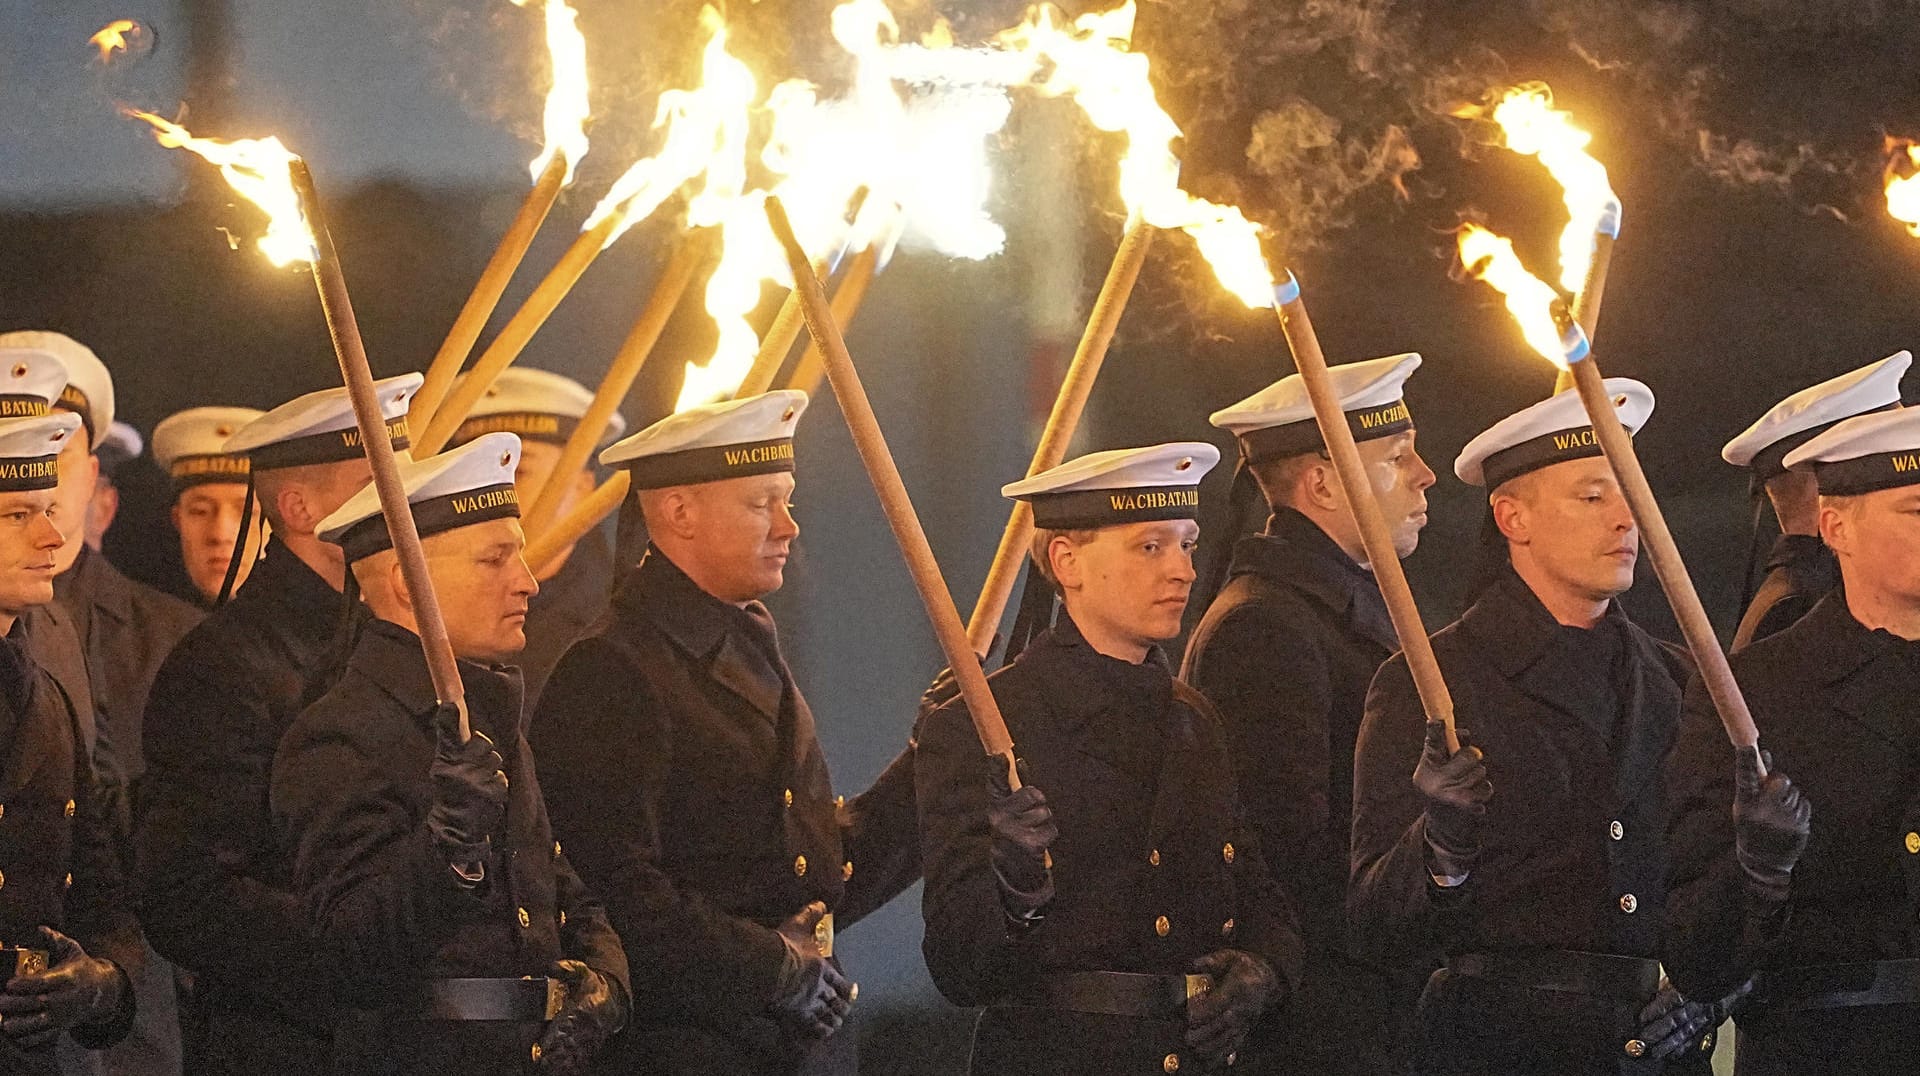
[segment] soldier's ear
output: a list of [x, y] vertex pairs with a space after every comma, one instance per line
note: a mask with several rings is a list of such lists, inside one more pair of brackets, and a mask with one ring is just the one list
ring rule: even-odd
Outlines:
[[1491, 499], [1490, 506], [1496, 527], [1504, 538], [1520, 544], [1527, 544], [1530, 540], [1530, 522], [1525, 505], [1519, 498], [1497, 492]]
[[1049, 543], [1046, 551], [1055, 580], [1063, 591], [1077, 590], [1081, 585], [1082, 570], [1077, 544], [1071, 536], [1063, 533], [1055, 535]]
[[1303, 469], [1300, 493], [1311, 504], [1325, 511], [1338, 511], [1344, 508], [1346, 503], [1336, 472], [1330, 460], [1322, 458], [1316, 460]]
[[1831, 497], [1820, 497], [1817, 517], [1819, 535], [1824, 544], [1839, 555], [1850, 554], [1853, 541], [1853, 511], [1850, 501]]

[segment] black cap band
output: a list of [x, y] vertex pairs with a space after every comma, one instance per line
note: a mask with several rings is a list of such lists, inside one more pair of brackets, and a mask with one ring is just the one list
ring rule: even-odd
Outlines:
[[709, 482], [755, 475], [795, 471], [796, 463], [793, 442], [790, 437], [765, 441], [698, 448], [638, 458], [620, 463], [630, 472], [633, 489], [653, 489]]
[[44, 456], [0, 459], [0, 492], [20, 492], [53, 489], [58, 483], [58, 453]]
[[[1239, 437], [1242, 455], [1250, 464], [1325, 450], [1325, 443], [1316, 420], [1310, 419], [1242, 433]], [[1350, 430], [1356, 442], [1393, 436], [1412, 429], [1414, 424], [1404, 399], [1397, 399], [1387, 404], [1344, 412]]]
[[449, 447], [456, 447], [489, 433], [500, 432], [512, 433], [524, 441], [534, 441], [563, 445], [567, 442], [579, 424], [579, 419], [545, 412], [524, 411], [500, 413], [470, 417], [458, 427], [449, 442]]
[[29, 394], [0, 394], [0, 419], [31, 417], [41, 417], [50, 413], [51, 409], [49, 401], [43, 397]]
[[[358, 458], [365, 454], [359, 429], [356, 424], [343, 429], [293, 438], [258, 447], [247, 453], [254, 472], [302, 466], [341, 462]], [[387, 431], [392, 448], [396, 451], [405, 450], [411, 445], [406, 415], [387, 420]]]
[[1814, 462], [1813, 468], [1820, 495], [1847, 496], [1912, 485], [1920, 484], [1920, 450], [1910, 449], [1897, 452], [1875, 454], [1833, 462]]
[[1482, 464], [1485, 488], [1492, 490], [1517, 477], [1558, 463], [1601, 456], [1604, 452], [1592, 426], [1581, 426], [1535, 437], [1492, 454]]
[[250, 460], [244, 455], [201, 454], [178, 457], [167, 469], [176, 492], [198, 485], [217, 483], [244, 483], [248, 481], [251, 469]]
[[[463, 527], [502, 518], [517, 518], [520, 514], [515, 486], [510, 482], [444, 495], [412, 503], [411, 510], [419, 536], [425, 537]], [[377, 512], [346, 530], [337, 540], [349, 563], [393, 547], [383, 511]]]
[[1029, 498], [1033, 506], [1035, 527], [1056, 530], [1090, 529], [1142, 522], [1197, 518], [1199, 507], [1199, 489], [1197, 485], [1085, 490], [1035, 495]]

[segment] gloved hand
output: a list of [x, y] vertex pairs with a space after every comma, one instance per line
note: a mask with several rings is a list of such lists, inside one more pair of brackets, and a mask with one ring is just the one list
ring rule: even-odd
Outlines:
[[1023, 761], [1015, 760], [1023, 787], [1012, 791], [1005, 756], [989, 755], [983, 761], [995, 794], [988, 808], [991, 861], [1004, 911], [1015, 924], [1028, 927], [1041, 918], [1055, 895], [1047, 849], [1058, 836], [1058, 829], [1041, 791], [1029, 782]]
[[1214, 982], [1207, 992], [1188, 1000], [1186, 1042], [1209, 1068], [1214, 1067], [1238, 1050], [1256, 1021], [1278, 997], [1282, 985], [1276, 973], [1263, 959], [1241, 950], [1223, 949], [1207, 954], [1194, 962], [1193, 973], [1209, 975]]
[[561, 959], [549, 967], [549, 976], [567, 985], [566, 1001], [558, 1015], [550, 1022], [539, 1043], [540, 1051], [537, 1069], [558, 1076], [573, 1076], [586, 1071], [590, 1062], [625, 1024], [629, 1014], [629, 1003], [624, 992], [612, 981], [579, 960]]
[[1470, 744], [1466, 730], [1456, 730], [1461, 748], [1450, 755], [1445, 744], [1445, 725], [1438, 721], [1428, 721], [1422, 753], [1411, 780], [1426, 800], [1425, 827], [1429, 864], [1434, 873], [1454, 878], [1468, 874], [1480, 854], [1479, 827], [1493, 793], [1482, 751]]
[[48, 969], [39, 973], [16, 976], [7, 982], [0, 996], [0, 1031], [21, 1048], [32, 1049], [53, 1041], [61, 1032], [113, 1019], [125, 1001], [131, 984], [119, 967], [111, 961], [89, 956], [77, 941], [47, 927], [38, 928], [48, 954]]
[[[960, 693], [958, 681], [950, 665], [938, 672], [920, 698], [917, 711], [918, 721], [924, 721], [925, 717], [958, 697]], [[997, 632], [993, 637], [988, 649], [989, 656], [1000, 645], [1000, 636]], [[984, 671], [988, 657], [976, 655]]]
[[857, 990], [821, 952], [815, 940], [815, 928], [827, 911], [825, 904], [816, 900], [776, 929], [787, 949], [771, 1006], [776, 1017], [793, 1032], [808, 1040], [824, 1040], [840, 1029], [851, 1009]]
[[429, 771], [433, 794], [426, 821], [435, 844], [464, 881], [475, 884], [482, 879], [491, 851], [492, 838], [502, 829], [508, 798], [508, 783], [502, 759], [487, 736], [475, 729], [466, 743], [459, 742], [458, 710], [450, 704], [439, 704], [432, 715], [438, 745]]
[[1663, 978], [1658, 992], [1639, 1014], [1639, 1029], [1625, 1047], [1629, 1056], [1662, 1059], [1681, 1055], [1696, 1048], [1724, 1019], [1724, 1013], [1714, 1003], [1689, 1001], [1667, 980]]
[[1736, 858], [1747, 876], [1749, 891], [1764, 902], [1783, 903], [1788, 899], [1791, 873], [1807, 844], [1810, 831], [1811, 805], [1784, 774], [1773, 771], [1771, 755], [1753, 746], [1735, 748], [1735, 797], [1733, 807]]

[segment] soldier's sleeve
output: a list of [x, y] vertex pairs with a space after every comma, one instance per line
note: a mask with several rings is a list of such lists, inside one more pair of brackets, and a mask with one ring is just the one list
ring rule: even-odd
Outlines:
[[[486, 881], [478, 888], [464, 888], [433, 841], [425, 823], [424, 768], [405, 779], [395, 777], [394, 759], [411, 755], [399, 738], [408, 725], [388, 714], [351, 713], [324, 698], [291, 725], [274, 760], [270, 803], [277, 836], [291, 852], [294, 890], [303, 901], [319, 949], [333, 965], [370, 979], [416, 970], [462, 926], [487, 916]], [[489, 879], [506, 868], [497, 859], [486, 867]]]
[[1356, 747], [1351, 869], [1347, 899], [1350, 947], [1356, 956], [1425, 972], [1445, 951], [1447, 939], [1473, 914], [1474, 877], [1453, 888], [1441, 888], [1430, 874], [1425, 853], [1425, 802], [1410, 779], [1421, 755], [1426, 718], [1403, 655], [1396, 655], [1378, 671], [1370, 687]]
[[72, 1030], [75, 1041], [87, 1049], [102, 1049], [121, 1042], [131, 1030], [137, 1005], [131, 983], [141, 976], [145, 963], [145, 951], [139, 924], [134, 917], [131, 885], [125, 874], [117, 836], [117, 819], [102, 782], [89, 762], [81, 767], [82, 784], [76, 795], [71, 864], [72, 884], [66, 893], [63, 910], [67, 932], [92, 956], [112, 960], [126, 977], [120, 1006], [110, 1019]]
[[1670, 874], [1666, 906], [1666, 941], [1662, 959], [1676, 985], [1690, 998], [1722, 997], [1750, 975], [1779, 941], [1791, 909], [1763, 909], [1750, 900], [1734, 852], [1733, 806], [1733, 753], [1707, 690], [1697, 677], [1687, 686], [1680, 730], [1664, 772], [1669, 815], [1667, 838]]
[[1324, 652], [1311, 635], [1274, 608], [1245, 604], [1229, 612], [1193, 647], [1183, 678], [1212, 702], [1224, 722], [1241, 801], [1270, 865], [1301, 907], [1338, 907], [1346, 884], [1346, 870], [1330, 811], [1328, 714], [1331, 688]]
[[262, 731], [271, 727], [264, 703], [242, 677], [207, 668], [196, 650], [185, 644], [165, 662], [151, 694], [143, 732], [149, 771], [142, 781], [135, 833], [136, 877], [141, 921], [154, 948], [182, 968], [265, 987], [277, 983], [296, 1000], [307, 995], [321, 968], [314, 961], [306, 917], [296, 896], [266, 885], [256, 875], [260, 858], [272, 848], [267, 816], [268, 780], [274, 746]]
[[1044, 942], [1048, 928], [1045, 918], [1023, 931], [1011, 926], [1001, 904], [998, 885], [991, 867], [987, 812], [991, 790], [983, 761], [984, 753], [962, 700], [956, 700], [927, 717], [915, 757], [917, 800], [925, 871], [923, 956], [934, 983], [950, 1002], [963, 1006], [986, 1004], [996, 999], [1024, 974], [1037, 969], [1031, 960]]
[[612, 926], [604, 906], [586, 887], [563, 851], [555, 860], [557, 908], [567, 917], [559, 935], [564, 957], [581, 961], [616, 983], [632, 999], [632, 979], [630, 965], [620, 938]]
[[854, 869], [835, 912], [837, 926], [849, 926], [894, 898], [920, 878], [922, 869], [915, 784], [915, 748], [911, 742], [864, 793], [848, 801], [838, 812], [843, 848]]
[[601, 899], [633, 965], [644, 971], [632, 983], [636, 1011], [717, 1026], [763, 1011], [773, 996], [786, 949], [774, 930], [724, 912], [701, 894], [680, 887], [662, 866], [661, 800], [673, 781], [673, 715], [649, 691], [645, 678], [610, 644], [596, 637], [573, 646], [545, 686], [532, 727], [532, 741], [554, 830], [585, 885]]

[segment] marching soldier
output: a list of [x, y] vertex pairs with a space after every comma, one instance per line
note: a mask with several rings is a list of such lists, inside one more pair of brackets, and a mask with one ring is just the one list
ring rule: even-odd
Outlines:
[[56, 1040], [68, 1033], [79, 1046], [98, 1051], [124, 1038], [137, 1010], [130, 973], [139, 974], [142, 945], [113, 841], [108, 806], [101, 798], [79, 716], [57, 683], [36, 666], [25, 645], [20, 616], [26, 609], [52, 601], [56, 552], [68, 541], [52, 521], [58, 463], [64, 443], [79, 436], [80, 421], [70, 414], [0, 419], [0, 662], [0, 975], [0, 1072], [50, 1076], [61, 1071], [55, 1059]]
[[1685, 725], [1669, 776], [1673, 809], [1670, 969], [1683, 988], [1707, 995], [1758, 972], [1750, 1005], [1738, 1017], [1737, 1072], [1744, 1076], [1820, 1072], [1867, 1076], [1912, 1072], [1914, 1062], [1905, 1044], [1920, 1006], [1920, 945], [1914, 912], [1920, 888], [1920, 592], [1920, 413], [1910, 409], [1847, 418], [1786, 456], [1787, 468], [1814, 476], [1819, 490], [1818, 532], [1837, 556], [1842, 582], [1797, 623], [1735, 655], [1732, 662], [1767, 752], [1730, 749], [1701, 682], [1688, 688]]
[[[554, 474], [562, 449], [592, 402], [593, 394], [574, 380], [546, 371], [516, 366], [503, 371], [451, 438], [448, 445], [457, 446], [491, 431], [515, 433], [523, 444], [516, 484], [526, 501], [553, 481], [560, 482], [565, 491], [560, 515], [594, 489], [594, 473], [587, 466], [567, 475]], [[549, 566], [534, 565], [541, 588], [531, 601], [526, 628], [527, 647], [518, 660], [530, 709], [537, 701], [548, 677], [570, 644], [585, 636], [605, 612], [615, 576], [613, 553], [603, 534], [597, 529], [563, 552]], [[600, 445], [619, 439], [627, 424], [616, 411], [609, 422]]]
[[[231, 587], [235, 592], [244, 585], [257, 556], [261, 532], [260, 518], [248, 512], [249, 460], [245, 454], [226, 452], [225, 443], [239, 430], [264, 415], [252, 408], [211, 406], [191, 408], [168, 417], [153, 429], [154, 458], [170, 479], [174, 496], [169, 516], [178, 535], [182, 565], [204, 605], [210, 608], [217, 603], [228, 569], [238, 557], [239, 567]], [[245, 553], [239, 550], [244, 519], [247, 530]]]
[[[182, 1017], [199, 1031], [203, 1071], [215, 1074], [290, 1076], [324, 1072], [336, 1011], [326, 988], [338, 968], [321, 958], [291, 883], [289, 861], [273, 839], [268, 804], [269, 767], [278, 741], [295, 716], [327, 686], [322, 680], [342, 659], [344, 563], [339, 549], [317, 537], [318, 524], [368, 481], [370, 472], [344, 388], [302, 395], [235, 432], [223, 451], [247, 455], [256, 499], [273, 535], [245, 590], [192, 631], [163, 664], [150, 697], [146, 726], [149, 767], [136, 828], [142, 920], [156, 950], [196, 976], [195, 1012]], [[395, 450], [408, 446], [405, 416], [418, 373], [378, 381], [375, 387]]]
[[1171, 675], [1158, 644], [1178, 635], [1192, 582], [1199, 481], [1219, 459], [1205, 443], [1177, 443], [1088, 455], [1003, 489], [1005, 496], [1032, 501], [1036, 528], [1032, 567], [1064, 597], [1065, 615], [989, 681], [1021, 757], [1021, 788], [1011, 792], [1006, 758], [984, 755], [963, 702], [949, 702], [923, 722], [916, 764], [926, 866], [924, 955], [937, 987], [955, 1004], [987, 1006], [974, 1032], [972, 1073], [1099, 1074], [1224, 1070], [1238, 1061], [1247, 1033], [1299, 980], [1300, 942], [1291, 912], [1240, 812], [1226, 731], [1207, 699]]
[[1788, 454], [1845, 418], [1900, 406], [1900, 382], [1911, 363], [1911, 354], [1903, 350], [1881, 361], [1810, 387], [1781, 401], [1723, 448], [1723, 458], [1733, 465], [1748, 468], [1756, 497], [1764, 490], [1781, 529], [1766, 562], [1766, 576], [1742, 614], [1731, 648], [1737, 651], [1796, 622], [1840, 582], [1838, 565], [1820, 538], [1818, 492], [1812, 474], [1790, 471], [1783, 463]]
[[472, 738], [462, 741], [455, 706], [437, 702], [407, 586], [374, 488], [370, 485], [321, 523], [320, 538], [340, 546], [369, 611], [339, 682], [292, 723], [274, 760], [271, 799], [275, 824], [323, 950], [339, 971], [342, 1000], [375, 1016], [355, 1048], [360, 1064], [336, 1063], [336, 1072], [503, 1074], [580, 1073], [625, 1022], [629, 1008], [626, 958], [601, 906], [586, 893], [551, 832], [526, 737], [518, 672], [506, 662], [523, 647], [528, 601], [539, 587], [525, 564], [514, 480], [521, 445], [512, 434], [493, 433], [400, 470], [464, 688]]
[[612, 1070], [619, 1072], [741, 1074], [852, 1073], [856, 1065], [855, 1036], [843, 1028], [857, 991], [833, 958], [833, 934], [886, 902], [919, 877], [910, 755], [904, 754], [859, 798], [837, 801], [809, 708], [784, 661], [773, 620], [759, 599], [779, 588], [798, 528], [789, 509], [795, 463], [792, 436], [808, 397], [789, 390], [686, 409], [608, 448], [600, 462], [628, 468], [651, 541], [643, 558], [619, 583], [608, 628], [576, 644], [560, 662], [538, 706], [532, 737], [556, 832], [589, 888], [604, 901], [634, 965], [653, 970], [636, 981], [635, 1016]]
[[[1378, 1074], [1395, 1068], [1394, 1047], [1418, 990], [1416, 977], [1355, 961], [1347, 953], [1345, 915], [1354, 748], [1368, 686], [1380, 665], [1398, 648], [1396, 635], [1299, 375], [1293, 375], [1210, 417], [1213, 424], [1236, 434], [1242, 459], [1272, 512], [1264, 533], [1237, 542], [1224, 586], [1190, 639], [1182, 678], [1216, 704], [1227, 731], [1237, 786], [1267, 862], [1301, 916], [1307, 957], [1299, 991], [1291, 1001], [1274, 1052], [1305, 1072]], [[1426, 520], [1426, 492], [1436, 478], [1415, 450], [1415, 426], [1402, 395], [1404, 382], [1420, 364], [1419, 355], [1408, 354], [1333, 367], [1332, 381], [1402, 558], [1412, 553]]]
[[[1638, 531], [1576, 394], [1565, 392], [1504, 419], [1466, 445], [1454, 468], [1464, 482], [1489, 489], [1492, 514], [1509, 552], [1504, 572], [1461, 619], [1432, 637], [1459, 714], [1461, 749], [1449, 755], [1440, 723], [1427, 721], [1403, 655], [1384, 664], [1371, 688], [1357, 746], [1349, 938], [1360, 953], [1423, 970], [1444, 959], [1420, 998], [1412, 1060], [1418, 1073], [1638, 1073], [1707, 1070], [1709, 1031], [1719, 1022], [1713, 1004], [1686, 1001], [1660, 977], [1665, 863], [1662, 768], [1678, 730], [1683, 661], [1626, 618], [1616, 599], [1632, 586]], [[1623, 425], [1637, 433], [1655, 404], [1644, 384], [1616, 377], [1605, 382]]]

